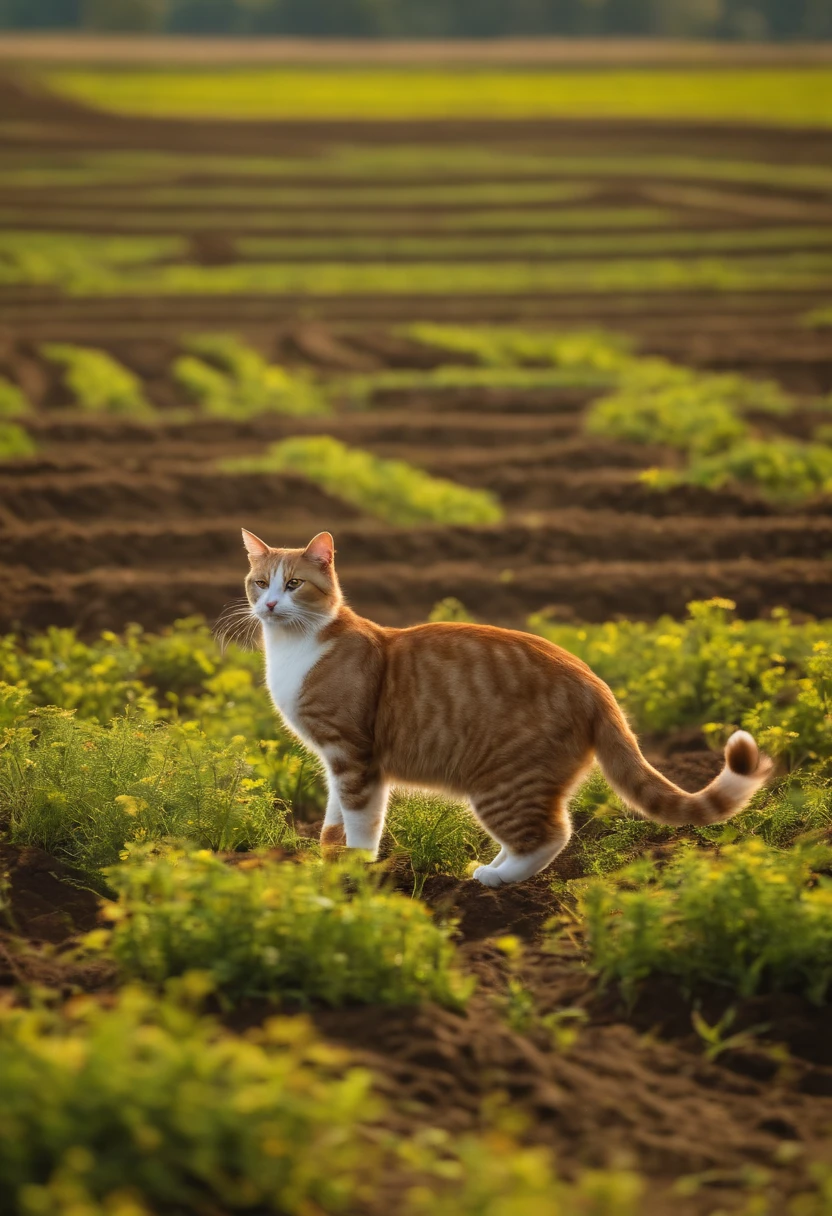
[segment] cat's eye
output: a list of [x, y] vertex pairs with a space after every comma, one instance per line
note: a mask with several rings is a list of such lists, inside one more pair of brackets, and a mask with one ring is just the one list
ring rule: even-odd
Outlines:
[[301, 585], [304, 580], [296, 578], [290, 578], [286, 583], [286, 589], [290, 591], [294, 591]]
[[263, 589], [267, 588], [268, 584], [267, 580], [261, 579], [254, 580], [256, 586]]

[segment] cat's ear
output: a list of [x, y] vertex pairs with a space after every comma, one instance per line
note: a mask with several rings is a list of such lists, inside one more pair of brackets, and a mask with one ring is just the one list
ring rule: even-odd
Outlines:
[[321, 532], [313, 538], [307, 546], [303, 555], [306, 559], [314, 562], [327, 571], [331, 568], [334, 557], [334, 540], [330, 532]]
[[270, 550], [268, 545], [254, 534], [249, 531], [242, 529], [243, 542], [250, 559], [262, 558], [268, 554]]

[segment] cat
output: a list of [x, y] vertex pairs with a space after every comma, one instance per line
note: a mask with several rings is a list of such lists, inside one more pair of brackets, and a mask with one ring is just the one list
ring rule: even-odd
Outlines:
[[261, 628], [268, 690], [287, 726], [320, 757], [328, 779], [328, 801], [320, 840], [325, 852], [339, 845], [377, 855], [391, 785], [427, 787], [467, 797], [478, 820], [500, 846], [496, 858], [474, 870], [473, 879], [491, 888], [526, 880], [549, 865], [567, 844], [572, 829], [566, 803], [595, 758], [613, 789], [642, 816], [667, 825], [712, 824], [734, 816], [768, 777], [773, 767], [747, 732], [737, 731], [727, 740], [723, 771], [699, 793], [686, 793], [647, 763], [611, 690], [581, 660], [537, 635], [468, 623], [431, 623], [405, 628], [385, 628], [357, 615], [345, 603], [335, 569], [333, 537], [322, 531], [303, 549], [272, 548], [249, 531], [242, 531], [251, 566], [245, 583], [250, 623]]

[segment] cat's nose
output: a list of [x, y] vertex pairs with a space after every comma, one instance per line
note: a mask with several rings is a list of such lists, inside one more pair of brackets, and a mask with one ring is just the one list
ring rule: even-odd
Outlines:
[[265, 602], [269, 611], [273, 611], [273, 610], [278, 602], [275, 600]]

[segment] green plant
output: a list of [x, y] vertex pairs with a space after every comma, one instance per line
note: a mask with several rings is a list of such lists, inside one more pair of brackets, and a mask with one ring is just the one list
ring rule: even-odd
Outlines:
[[475, 619], [456, 597], [447, 597], [436, 603], [429, 614], [428, 621], [433, 622], [452, 622], [473, 623]]
[[218, 850], [296, 843], [285, 808], [247, 762], [243, 737], [213, 741], [200, 732], [195, 723], [172, 725], [118, 717], [105, 726], [76, 719], [71, 712], [51, 707], [35, 711], [19, 723], [7, 728], [0, 755], [0, 802], [5, 826], [13, 843], [35, 844], [86, 869], [95, 870], [115, 862], [128, 842], [183, 838]]
[[204, 334], [190, 337], [183, 342], [189, 353], [179, 358], [174, 365], [174, 378], [205, 413], [217, 417], [246, 418], [270, 411], [293, 415], [324, 414], [329, 411], [325, 395], [309, 379], [297, 374], [292, 376], [279, 366], [269, 364], [259, 353], [232, 334]]
[[407, 1004], [430, 998], [450, 1006], [463, 1005], [471, 985], [456, 972], [449, 931], [435, 924], [424, 906], [397, 893], [384, 890], [362, 863], [348, 862], [338, 865], [272, 863], [256, 859], [229, 867], [209, 853], [152, 855], [145, 850], [109, 873], [121, 900], [108, 910], [114, 926], [107, 945], [126, 973], [158, 983], [195, 967], [210, 972], [222, 996], [230, 1000], [257, 995], [305, 1002], [318, 1001], [335, 1006], [353, 1002]]
[[675, 977], [687, 993], [704, 984], [719, 984], [745, 998], [762, 989], [799, 991], [818, 1004], [825, 1002], [832, 982], [832, 882], [817, 871], [830, 867], [832, 849], [804, 846], [781, 852], [753, 839], [725, 847], [720, 856], [688, 846], [678, 850], [664, 869], [645, 858], [611, 878], [590, 880], [579, 893], [579, 905], [586, 929], [591, 962], [605, 982], [616, 981], [631, 1000], [640, 982], [653, 973]]
[[[644, 1187], [636, 1174], [625, 1170], [582, 1170], [573, 1182], [565, 1182], [556, 1175], [551, 1156], [544, 1148], [518, 1145], [516, 1138], [518, 1120], [506, 1112], [496, 1126], [484, 1135], [455, 1137], [451, 1147], [448, 1136], [433, 1134], [426, 1147], [407, 1145], [403, 1151], [423, 1173], [433, 1173], [439, 1180], [417, 1186], [411, 1192], [411, 1216], [428, 1213], [440, 1216], [637, 1216]], [[451, 1185], [442, 1185], [443, 1178], [453, 1180]]]
[[93, 412], [104, 412], [134, 416], [150, 416], [155, 412], [153, 406], [146, 400], [141, 382], [135, 375], [104, 351], [67, 344], [45, 344], [40, 349], [45, 358], [63, 366], [66, 385], [81, 408]]
[[690, 602], [686, 619], [679, 621], [665, 616], [652, 623], [621, 621], [576, 626], [552, 620], [544, 613], [529, 618], [529, 628], [582, 658], [608, 684], [641, 730], [659, 732], [686, 725], [712, 722], [746, 725], [746, 714], [767, 698], [771, 681], [794, 688], [805, 674], [816, 642], [832, 641], [832, 622], [793, 623], [784, 609], [773, 611], [770, 619], [745, 621], [736, 619], [734, 602], [723, 599]]
[[405, 525], [428, 521], [449, 524], [497, 523], [502, 517], [502, 510], [494, 497], [486, 491], [472, 489], [432, 476], [402, 461], [383, 459], [361, 449], [348, 447], [329, 435], [290, 438], [272, 445], [264, 456], [237, 458], [222, 461], [219, 468], [230, 473], [263, 473], [296, 472], [323, 486], [329, 492], [390, 523]]
[[466, 877], [471, 862], [483, 858], [490, 859], [495, 852], [492, 840], [478, 824], [467, 804], [426, 792], [396, 792], [391, 800], [386, 825], [396, 853], [407, 855], [414, 874], [414, 896], [420, 896], [427, 877], [433, 874], [448, 874], [460, 878]]
[[19, 387], [4, 377], [0, 376], [0, 418], [6, 419], [20, 417], [30, 412], [30, 404]]
[[24, 428], [14, 423], [0, 421], [0, 460], [8, 461], [26, 458], [35, 454], [37, 450], [36, 443]]
[[716, 488], [733, 483], [752, 486], [775, 500], [794, 503], [832, 490], [832, 447], [819, 443], [806, 443], [781, 437], [775, 440], [744, 438], [721, 451], [715, 450], [709, 454], [699, 455], [683, 470], [650, 470], [642, 475], [649, 483], [659, 488], [684, 482]]
[[181, 997], [205, 993], [204, 977], [191, 976], [177, 999], [156, 999], [137, 988], [126, 988], [108, 1008], [89, 998], [78, 998], [63, 1011], [29, 1010], [5, 1004], [0, 1010], [0, 1203], [9, 1216], [99, 1212], [112, 1216], [149, 1216], [153, 1211], [258, 1210], [285, 1216], [304, 1216], [312, 1211], [337, 1212], [355, 1202], [374, 1173], [379, 1157], [370, 1128], [381, 1112], [366, 1071], [349, 1067], [344, 1053], [318, 1042], [304, 1019], [274, 1019], [240, 1037], [187, 1010]]

